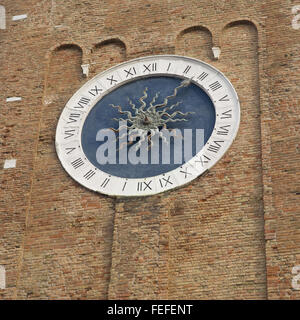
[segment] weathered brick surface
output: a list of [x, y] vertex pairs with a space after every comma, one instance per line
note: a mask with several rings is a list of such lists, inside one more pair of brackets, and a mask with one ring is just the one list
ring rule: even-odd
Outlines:
[[[293, 30], [291, 8], [300, 3], [296, 0], [259, 0], [203, 1], [196, 0], [82, 1], [77, 0], [55, 1], [36, 0], [18, 1], [2, 0], [0, 4], [6, 6], [7, 30], [0, 30], [0, 135], [0, 178], [0, 262], [7, 270], [7, 289], [0, 291], [0, 299], [108, 299], [165, 299], [206, 298], [235, 299], [300, 299], [300, 292], [291, 288], [292, 266], [300, 265], [299, 134], [300, 30]], [[81, 64], [90, 64], [90, 77], [120, 62], [149, 54], [177, 54], [195, 57], [216, 66], [231, 80], [239, 95], [242, 114], [240, 130], [235, 142], [222, 160], [205, 176], [180, 189], [152, 197], [125, 200], [115, 199], [91, 192], [80, 186], [65, 173], [56, 156], [54, 142], [57, 120], [66, 102], [86, 80], [82, 74]], [[2, 170], [4, 160], [17, 158], [17, 168]], [[220, 46], [222, 50], [220, 61], [213, 60], [211, 46]], [[27, 13], [28, 19], [12, 22], [12, 16]], [[21, 96], [23, 101], [6, 103], [6, 97]]]

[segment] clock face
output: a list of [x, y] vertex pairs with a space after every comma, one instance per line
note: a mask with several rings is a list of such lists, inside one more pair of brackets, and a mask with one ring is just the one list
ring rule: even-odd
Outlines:
[[58, 123], [56, 135], [56, 148], [58, 156], [65, 170], [79, 183], [92, 190], [114, 196], [143, 196], [159, 193], [184, 185], [202, 174], [214, 165], [223, 155], [230, 146], [237, 133], [240, 119], [240, 109], [237, 94], [228, 79], [220, 72], [208, 64], [192, 58], [170, 55], [150, 56], [129, 61], [112, 68], [98, 75], [86, 83], [69, 101], [63, 111]]

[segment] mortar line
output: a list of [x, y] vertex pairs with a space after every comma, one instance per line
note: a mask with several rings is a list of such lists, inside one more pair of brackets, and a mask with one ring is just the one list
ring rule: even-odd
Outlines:
[[32, 197], [33, 186], [37, 159], [37, 155], [39, 142], [39, 137], [41, 129], [42, 117], [44, 107], [44, 103], [47, 89], [50, 63], [51, 56], [49, 56], [47, 61], [46, 70], [44, 78], [44, 84], [41, 107], [38, 124], [36, 136], [36, 141], [33, 154], [32, 171], [30, 182], [30, 189], [25, 214], [25, 228], [19, 256], [18, 260], [17, 269], [17, 276], [15, 290], [13, 297], [13, 301], [17, 299], [19, 284], [20, 286], [20, 281], [21, 273], [23, 265], [24, 253], [26, 239], [28, 231], [29, 220], [30, 212]]
[[[261, 92], [268, 92], [267, 87], [269, 83], [261, 80], [265, 79], [263, 76], [265, 72], [264, 68], [266, 56], [262, 54], [262, 50], [266, 48], [266, 35], [263, 29], [261, 29], [256, 26], [257, 32], [257, 42], [258, 46], [257, 53], [258, 57], [257, 58], [258, 66], [257, 64], [258, 74], [257, 80], [258, 82], [258, 96], [260, 115], [260, 139], [261, 143], [260, 147], [261, 155], [261, 170], [262, 202], [263, 234], [264, 255], [265, 259], [264, 263], [265, 279], [265, 299], [269, 300], [269, 290], [268, 286], [267, 265], [268, 267], [267, 258], [267, 241], [265, 235], [265, 227], [266, 223], [265, 216], [265, 211], [266, 205], [270, 202], [267, 198], [265, 187], [265, 182], [268, 186], [266, 167], [269, 168], [270, 157], [268, 153], [264, 144], [266, 138], [268, 139], [267, 143], [267, 147], [271, 148], [271, 141], [270, 136], [265, 137], [263, 134], [267, 131], [269, 131], [269, 124], [264, 121], [265, 117], [269, 118], [269, 109], [267, 112], [263, 112], [265, 107], [265, 105], [269, 105], [266, 100], [269, 100], [269, 96], [265, 99]], [[273, 202], [271, 199], [271, 207], [273, 210]], [[264, 53], [267, 55], [267, 52]]]
[[114, 207], [112, 221], [113, 226], [112, 227], [111, 245], [110, 254], [110, 260], [109, 275], [107, 287], [106, 294], [106, 299], [109, 300], [109, 296], [111, 283], [112, 270], [113, 258], [113, 252], [115, 229], [115, 223], [117, 206], [119, 202], [117, 196], [114, 200], [113, 207]]

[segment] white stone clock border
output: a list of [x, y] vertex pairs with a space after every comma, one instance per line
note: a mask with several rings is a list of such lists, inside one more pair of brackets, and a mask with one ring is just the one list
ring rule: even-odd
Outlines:
[[[229, 80], [217, 69], [197, 59], [182, 56], [170, 55], [158, 55], [140, 58], [125, 62], [109, 69], [97, 75], [80, 88], [67, 103], [59, 119], [56, 132], [56, 151], [63, 167], [73, 179], [88, 189], [112, 196], [145, 196], [159, 193], [185, 185], [204, 173], [219, 161], [228, 149], [234, 140], [238, 131], [240, 120], [240, 106], [237, 94]], [[86, 118], [91, 110], [103, 96], [122, 85], [135, 79], [148, 77], [153, 75], [179, 77], [183, 79], [192, 79], [192, 82], [202, 88], [210, 97], [214, 105], [216, 113], [216, 121], [213, 132], [203, 149], [189, 161], [181, 166], [167, 173], [151, 177], [136, 179], [123, 178], [107, 174], [94, 166], [86, 157], [81, 146], [81, 132]]]

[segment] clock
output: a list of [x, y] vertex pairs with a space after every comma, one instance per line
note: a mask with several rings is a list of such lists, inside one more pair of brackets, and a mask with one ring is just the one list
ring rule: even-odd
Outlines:
[[118, 65], [99, 74], [82, 86], [67, 103], [59, 119], [56, 132], [56, 149], [58, 157], [63, 167], [72, 178], [82, 185], [91, 190], [112, 196], [145, 196], [159, 193], [182, 186], [200, 176], [218, 162], [231, 145], [237, 133], [240, 120], [240, 107], [237, 94], [229, 80], [217, 69], [201, 61], [187, 57], [172, 55], [158, 55], [135, 59]]

